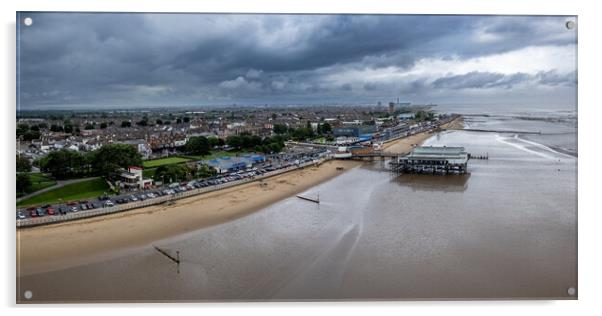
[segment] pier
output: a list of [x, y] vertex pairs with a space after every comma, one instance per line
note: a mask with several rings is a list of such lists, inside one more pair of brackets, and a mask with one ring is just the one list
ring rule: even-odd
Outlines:
[[424, 146], [414, 148], [411, 153], [405, 156], [400, 156], [390, 162], [392, 172], [400, 173], [436, 174], [462, 174], [467, 173], [467, 166], [470, 155], [465, 151], [464, 147], [444, 147]]

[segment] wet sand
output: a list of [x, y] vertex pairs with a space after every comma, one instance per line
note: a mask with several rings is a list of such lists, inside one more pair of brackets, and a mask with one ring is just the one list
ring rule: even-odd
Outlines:
[[50, 271], [89, 263], [117, 256], [122, 252], [132, 248], [146, 246], [152, 242], [242, 217], [341, 174], [337, 167], [343, 167], [346, 171], [362, 163], [353, 161], [329, 161], [317, 167], [310, 167], [269, 178], [263, 181], [268, 184], [260, 187], [259, 182], [254, 182], [177, 201], [175, 205], [167, 206], [159, 205], [117, 214], [77, 221], [17, 230], [17, 276]]

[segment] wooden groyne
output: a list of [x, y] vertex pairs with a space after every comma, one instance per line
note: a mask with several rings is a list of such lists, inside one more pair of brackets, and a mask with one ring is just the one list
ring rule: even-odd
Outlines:
[[179, 265], [180, 263], [179, 255], [179, 251], [176, 251], [176, 256], [175, 258], [169, 254], [165, 251], [161, 249], [156, 246], [153, 246], [155, 250], [156, 250], [163, 255], [174, 262], [175, 263]]
[[317, 199], [313, 199], [313, 198], [306, 197], [299, 195], [297, 195], [298, 198], [308, 201], [313, 202], [318, 204], [320, 203], [319, 200], [319, 195]]

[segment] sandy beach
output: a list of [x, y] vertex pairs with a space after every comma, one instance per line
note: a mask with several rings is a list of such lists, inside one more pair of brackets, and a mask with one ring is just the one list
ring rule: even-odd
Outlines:
[[[399, 139], [385, 144], [383, 146], [383, 151], [387, 153], [400, 154], [405, 154], [410, 152], [414, 145], [420, 145], [426, 140], [432, 136], [436, 134], [436, 132], [423, 132], [404, 138]], [[462, 117], [459, 117], [454, 120], [441, 126], [442, 129], [463, 129], [463, 121]]]
[[[168, 206], [159, 205], [111, 215], [52, 225], [17, 230], [17, 275], [25, 275], [59, 269], [83, 264], [114, 256], [129, 249], [150, 245], [152, 242], [242, 217], [285, 198], [308, 189], [362, 163], [354, 161], [329, 161], [317, 167], [308, 167], [263, 180], [268, 185], [260, 186], [258, 181], [177, 201], [174, 205]], [[343, 171], [336, 169], [343, 166]]]

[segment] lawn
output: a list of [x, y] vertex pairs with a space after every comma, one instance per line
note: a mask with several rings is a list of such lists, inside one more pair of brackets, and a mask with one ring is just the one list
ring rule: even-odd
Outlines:
[[150, 169], [144, 169], [143, 172], [143, 177], [146, 178], [153, 178], [156, 172], [156, 169], [158, 168], [152, 168]]
[[48, 187], [52, 186], [56, 184], [56, 181], [47, 175], [46, 174], [38, 173], [30, 173], [29, 176], [32, 185], [31, 186], [28, 194]]
[[59, 202], [60, 198], [64, 202], [74, 200], [87, 199], [96, 197], [101, 195], [110, 189], [104, 179], [100, 178], [95, 178], [81, 182], [69, 184], [62, 187], [51, 190], [21, 201], [17, 203], [17, 206], [23, 206], [39, 204], [49, 204]]
[[151, 168], [158, 167], [164, 165], [175, 164], [185, 162], [190, 160], [189, 158], [177, 157], [167, 157], [169, 158], [164, 158], [152, 160], [143, 161], [143, 167], [146, 168]]
[[248, 154], [250, 152], [240, 151], [216, 151], [218, 152], [213, 152], [208, 155], [195, 155], [197, 156], [191, 155], [187, 155], [186, 157], [196, 160], [210, 160], [215, 159], [221, 157], [229, 157]]

